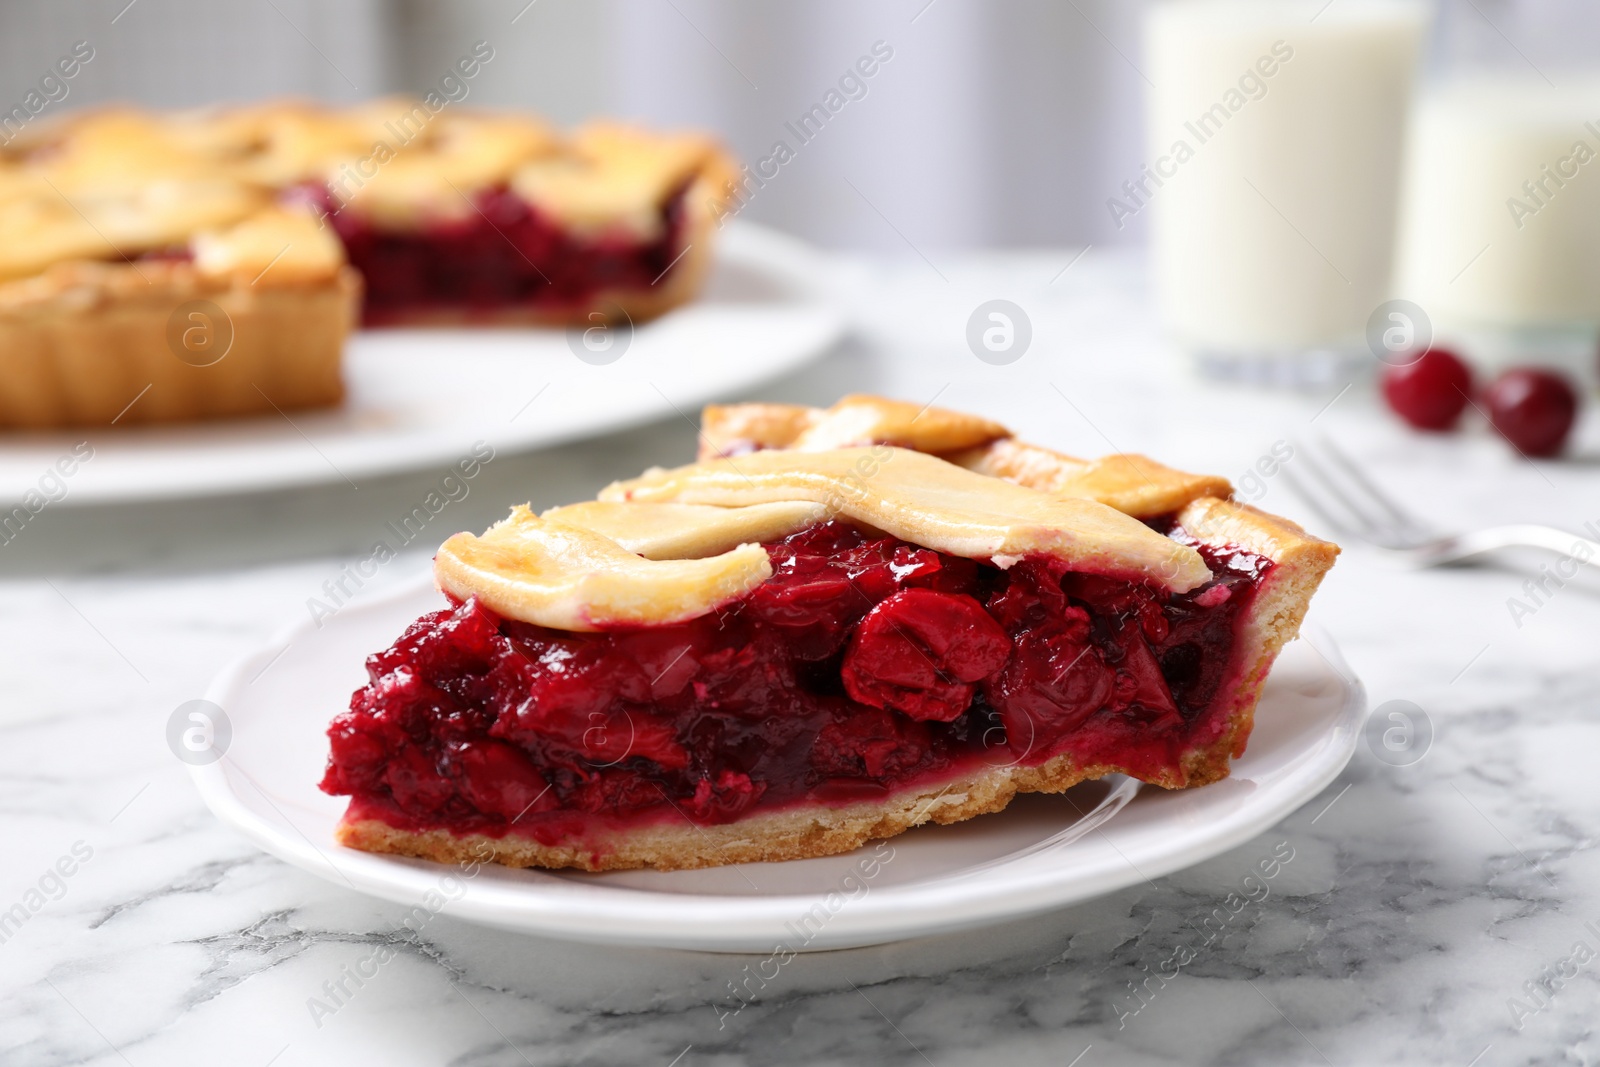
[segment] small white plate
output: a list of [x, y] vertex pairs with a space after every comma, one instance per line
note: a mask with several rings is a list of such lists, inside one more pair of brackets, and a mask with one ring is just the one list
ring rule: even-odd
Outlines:
[[1266, 685], [1247, 753], [1227, 780], [1194, 790], [1166, 791], [1121, 779], [1085, 784], [1062, 796], [1022, 796], [1005, 811], [948, 827], [928, 826], [840, 857], [677, 872], [552, 872], [483, 866], [470, 878], [454, 867], [342, 849], [331, 838], [346, 801], [317, 790], [327, 751], [324, 730], [365, 679], [364, 656], [387, 647], [413, 619], [444, 604], [430, 582], [379, 601], [350, 607], [317, 629], [303, 627], [222, 673], [207, 696], [224, 710], [232, 734], [221, 760], [191, 770], [212, 812], [270, 853], [326, 879], [381, 898], [479, 923], [569, 940], [714, 951], [771, 953], [779, 943], [798, 951], [876, 944], [997, 923], [1078, 902], [1200, 862], [1244, 843], [1281, 820], [1326, 787], [1351, 759], [1365, 710], [1364, 692], [1327, 636], [1313, 629], [1285, 650]]
[[636, 329], [627, 348], [614, 362], [598, 366], [575, 357], [563, 329], [363, 330], [352, 337], [346, 351], [347, 402], [339, 409], [178, 426], [92, 428], [57, 432], [0, 434], [0, 499], [19, 500], [58, 460], [87, 438], [95, 454], [69, 478], [62, 506], [206, 496], [339, 481], [455, 463], [480, 439], [503, 451], [526, 451], [682, 414], [695, 420], [704, 401], [735, 396], [824, 354], [844, 330], [829, 259], [803, 243], [750, 223], [733, 222], [719, 236], [716, 265], [702, 299]]

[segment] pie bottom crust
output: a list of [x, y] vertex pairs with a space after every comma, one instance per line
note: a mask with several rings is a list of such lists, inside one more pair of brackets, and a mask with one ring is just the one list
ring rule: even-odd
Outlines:
[[703, 288], [712, 268], [717, 223], [711, 206], [713, 199], [708, 183], [696, 183], [686, 195], [682, 234], [685, 249], [658, 284], [645, 288], [604, 289], [582, 304], [557, 308], [515, 305], [478, 309], [462, 307], [419, 308], [415, 311], [385, 312], [382, 321], [372, 326], [379, 329], [394, 327], [527, 326], [554, 327], [595, 325], [589, 316], [597, 311], [613, 321], [619, 309], [632, 324], [644, 323], [695, 299]]
[[758, 813], [730, 823], [705, 826], [687, 821], [661, 823], [550, 847], [524, 836], [457, 835], [445, 830], [401, 831], [378, 820], [345, 821], [335, 832], [339, 843], [358, 849], [415, 856], [439, 862], [482, 861], [492, 848], [494, 862], [513, 867], [576, 868], [592, 872], [645, 867], [667, 870], [811, 858], [849, 852], [874, 839], [891, 837], [927, 822], [950, 824], [1004, 809], [1018, 792], [1062, 792], [1081, 782], [1115, 772], [1109, 767], [1079, 768], [1069, 753], [1033, 767], [1004, 767], [965, 774], [941, 783], [923, 783], [884, 799], [837, 806], [803, 804], [779, 811]]
[[[920, 783], [884, 799], [837, 806], [812, 803], [751, 815], [726, 824], [654, 823], [585, 837], [570, 843], [546, 846], [526, 836], [457, 835], [446, 830], [404, 831], [372, 819], [341, 822], [335, 836], [341, 844], [361, 850], [414, 856], [440, 862], [483, 860], [492, 849], [494, 862], [513, 867], [569, 868], [596, 871], [649, 867], [666, 870], [810, 858], [848, 852], [873, 839], [891, 837], [923, 823], [953, 823], [1004, 809], [1018, 792], [1060, 793], [1082, 782], [1120, 772], [1113, 764], [1080, 765], [1070, 752], [1034, 766], [1000, 766], [965, 772], [944, 782]], [[1281, 646], [1296, 636], [1313, 592], [1337, 556], [1337, 547], [1311, 537], [1293, 523], [1226, 499], [1200, 498], [1178, 512], [1178, 522], [1203, 542], [1237, 545], [1273, 560], [1275, 565], [1257, 589], [1249, 611], [1240, 620], [1232, 676], [1224, 678], [1219, 689], [1226, 703], [1209, 718], [1220, 725], [1215, 738], [1198, 738], [1171, 775], [1152, 784], [1172, 788], [1203, 785], [1227, 777], [1231, 760], [1244, 752], [1262, 687]]]
[[[344, 397], [341, 360], [345, 338], [356, 322], [361, 286], [357, 272], [347, 267], [323, 283], [274, 287], [204, 277], [187, 263], [147, 261], [136, 264], [68, 263], [38, 278], [15, 284], [0, 299], [0, 428], [21, 429], [181, 422], [338, 405]], [[199, 367], [178, 357], [172, 334], [181, 335], [189, 314], [180, 309], [191, 301], [204, 301], [221, 310], [232, 327], [232, 343], [218, 361]], [[214, 312], [200, 307], [205, 329], [216, 329]]]

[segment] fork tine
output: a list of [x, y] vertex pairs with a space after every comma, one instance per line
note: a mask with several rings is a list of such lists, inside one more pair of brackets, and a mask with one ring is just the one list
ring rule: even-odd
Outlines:
[[1394, 498], [1377, 486], [1355, 463], [1344, 451], [1335, 446], [1330, 439], [1321, 436], [1320, 441], [1329, 458], [1357, 485], [1404, 530], [1420, 533], [1424, 533], [1426, 529], [1423, 523], [1402, 508]]
[[1295, 492], [1331, 531], [1341, 536], [1352, 537], [1362, 536], [1345, 520], [1336, 516], [1321, 493], [1312, 491], [1288, 466], [1284, 466], [1279, 473]]
[[[1297, 447], [1296, 454], [1308, 477], [1319, 483], [1315, 488], [1324, 497], [1323, 508], [1328, 509], [1327, 498], [1333, 498], [1357, 523], [1353, 529], [1346, 523], [1346, 532], [1374, 542], [1393, 541], [1396, 530], [1387, 521], [1359, 504], [1341, 483], [1316, 457], [1314, 451], [1301, 445]], [[1303, 493], [1310, 487], [1304, 482], [1295, 483]], [[1308, 504], [1316, 492], [1307, 496]]]

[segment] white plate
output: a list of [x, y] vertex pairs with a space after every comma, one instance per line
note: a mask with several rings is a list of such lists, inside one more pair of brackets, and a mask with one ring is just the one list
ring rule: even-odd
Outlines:
[[89, 439], [95, 456], [72, 475], [59, 506], [200, 496], [341, 481], [454, 463], [480, 438], [502, 451], [529, 450], [680, 414], [695, 418], [702, 402], [732, 395], [795, 369], [826, 351], [842, 335], [843, 317], [830, 293], [832, 267], [827, 259], [799, 241], [748, 223], [734, 222], [720, 236], [716, 267], [703, 298], [637, 329], [621, 358], [600, 367], [575, 357], [562, 330], [387, 330], [358, 332], [349, 342], [346, 358], [347, 403], [337, 410], [168, 427], [110, 427], [61, 432], [0, 435], [0, 499], [18, 500], [77, 442]]
[[700, 871], [590, 874], [485, 867], [466, 878], [457, 868], [339, 848], [331, 837], [346, 802], [317, 790], [327, 750], [324, 730], [365, 679], [364, 656], [387, 647], [414, 618], [443, 604], [430, 583], [380, 601], [351, 607], [317, 629], [302, 628], [222, 673], [207, 696], [226, 713], [232, 736], [220, 761], [191, 769], [205, 801], [217, 816], [272, 854], [338, 884], [413, 907], [438, 908], [459, 919], [570, 940], [716, 951], [771, 952], [778, 943], [804, 951], [875, 944], [996, 923], [1071, 904], [1183, 868], [1236, 847], [1271, 827], [1325, 788], [1350, 761], [1365, 709], [1364, 693], [1328, 637], [1314, 630], [1285, 650], [1268, 681], [1247, 753], [1223, 782], [1192, 790], [1166, 791], [1123, 780], [1086, 784], [1063, 796], [1021, 796], [1006, 811], [949, 827], [924, 827], [847, 855], [778, 864], [751, 864]]

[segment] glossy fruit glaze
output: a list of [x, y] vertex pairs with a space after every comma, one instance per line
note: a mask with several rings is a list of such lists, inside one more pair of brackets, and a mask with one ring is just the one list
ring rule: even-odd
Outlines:
[[684, 190], [677, 191], [663, 203], [661, 235], [644, 241], [625, 233], [577, 235], [502, 185], [472, 193], [473, 211], [458, 218], [442, 218], [413, 231], [380, 229], [352, 206], [341, 209], [325, 188], [313, 185], [296, 188], [292, 198], [315, 203], [342, 241], [348, 259], [364, 278], [363, 320], [368, 326], [399, 322], [430, 312], [487, 313], [510, 309], [559, 312], [586, 308], [602, 291], [649, 289], [673, 266], [682, 249]]
[[[323, 790], [354, 797], [348, 818], [377, 818], [401, 829], [521, 834], [551, 845], [593, 828], [683, 817], [710, 824], [803, 801], [837, 803], [884, 796], [900, 787], [990, 765], [1037, 764], [1068, 750], [1087, 763], [1112, 762], [1144, 777], [1172, 773], [1187, 746], [1211, 740], [1222, 724], [1213, 705], [1231, 661], [1237, 620], [1273, 564], [1249, 552], [1197, 545], [1213, 573], [1212, 582], [1185, 596], [1068, 569], [1052, 559], [1025, 559], [1006, 571], [828, 521], [766, 546], [775, 575], [750, 594], [687, 624], [575, 634], [496, 617], [472, 600], [425, 616], [367, 664], [370, 680], [330, 728], [331, 753]], [[1186, 532], [1165, 522], [1167, 535], [1193, 545]]]

